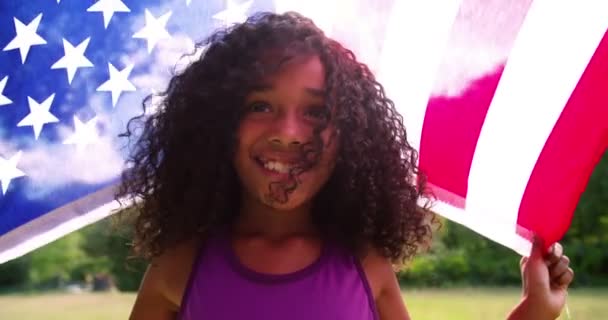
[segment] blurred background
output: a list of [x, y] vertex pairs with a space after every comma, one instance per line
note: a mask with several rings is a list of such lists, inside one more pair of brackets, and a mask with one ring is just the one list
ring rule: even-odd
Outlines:
[[[532, 0], [448, 0], [436, 11], [431, 1], [407, 1], [425, 9], [416, 11], [407, 6], [392, 6], [400, 3], [393, 0], [296, 1], [298, 0], [212, 1], [131, 1], [130, 9], [116, 9], [114, 17], [86, 1], [0, 1], [0, 20], [6, 28], [0, 34], [4, 56], [0, 56], [0, 87], [9, 83], [5, 92], [0, 90], [0, 105], [8, 103], [3, 95], [15, 99], [15, 106], [4, 108], [0, 121], [10, 116], [16, 119], [0, 122], [13, 128], [25, 111], [29, 90], [9, 94], [10, 89], [31, 86], [31, 92], [65, 94], [67, 103], [56, 108], [64, 108], [61, 131], [48, 126], [39, 140], [30, 128], [22, 128], [8, 139], [8, 133], [0, 130], [0, 157], [9, 157], [27, 140], [31, 149], [24, 153], [24, 171], [37, 173], [11, 183], [11, 194], [31, 206], [28, 196], [33, 190], [37, 201], [59, 202], [52, 192], [65, 186], [76, 186], [65, 205], [118, 177], [123, 159], [117, 148], [110, 148], [118, 132], [124, 130], [123, 121], [138, 113], [142, 97], [163, 91], [173, 69], [183, 64], [182, 54], [194, 50], [193, 39], [224, 23], [229, 24], [246, 18], [246, 12], [273, 10], [279, 12], [298, 7], [301, 13], [314, 16], [316, 23], [352, 47], [361, 59], [377, 70], [390, 95], [408, 116], [404, 120], [411, 140], [420, 141], [425, 114], [404, 109], [418, 104], [426, 110], [426, 97], [442, 102], [433, 106], [459, 112], [462, 96], [480, 106], [486, 101], [478, 97], [492, 96]], [[71, 233], [19, 258], [0, 265], [0, 319], [127, 319], [147, 264], [131, 256], [129, 219], [120, 221], [110, 217]], [[519, 254], [454, 222], [443, 219], [429, 251], [414, 258], [399, 274], [403, 297], [413, 319], [503, 319], [520, 298]], [[608, 319], [608, 152], [596, 167], [580, 200], [570, 228], [561, 241], [576, 273], [562, 319]], [[93, 34], [89, 56], [98, 67], [79, 71], [71, 84], [69, 69], [48, 72], [51, 57], [61, 55], [65, 37], [84, 42]], [[101, 141], [79, 157], [70, 144], [49, 142], [63, 141], [63, 135], [72, 134], [72, 116], [98, 117], [100, 127], [105, 128]], [[22, 64], [30, 46], [12, 46], [18, 17], [34, 26], [44, 4], [44, 23], [40, 26], [49, 46], [31, 50], [27, 65]], [[136, 65], [131, 78], [138, 90], [121, 96], [105, 89], [107, 66], [120, 60], [126, 71], [128, 60]], [[566, 21], [556, 8], [577, 7], [566, 1], [536, 1], [545, 7], [537, 12], [538, 25], [576, 25], [577, 20]], [[564, 40], [568, 33], [542, 35], [533, 45], [556, 49], [566, 45], [573, 52], [583, 51], [581, 47]], [[568, 50], [556, 50], [541, 59], [564, 57], [557, 67], [570, 70]], [[528, 70], [542, 69], [535, 65], [520, 67], [519, 80], [537, 79]], [[161, 29], [147, 34], [149, 8]], [[5, 220], [30, 211], [17, 206], [3, 213]], [[584, 25], [606, 20], [601, 15], [585, 16]], [[508, 198], [513, 193], [489, 188], [492, 196]], [[538, 17], [538, 13], [547, 11], [558, 17], [557, 22]], [[451, 165], [456, 154], [438, 153], [438, 157]], [[541, 96], [550, 86], [533, 87], [535, 96]], [[579, 2], [594, 9], [600, 2]], [[468, 128], [452, 128], [452, 132], [468, 132]], [[533, 121], [528, 130], [543, 127]], [[166, 39], [157, 43], [166, 26]], [[1, 182], [5, 192], [11, 179]], [[572, 149], [564, 156], [582, 154]], [[32, 61], [45, 69], [30, 68]], [[435, 126], [441, 130], [447, 128], [443, 122]], [[444, 145], [458, 145], [448, 138]], [[500, 169], [502, 164], [494, 161], [489, 162]], [[593, 146], [587, 139], [580, 146]], [[502, 141], [518, 144], [510, 137]], [[438, 81], [435, 84], [431, 76], [436, 73]], [[468, 87], [477, 94], [468, 96]], [[68, 8], [79, 14], [70, 16]], [[546, 78], [557, 78], [552, 72]]]
[[[127, 319], [147, 262], [131, 257], [128, 221], [110, 217], [66, 236], [22, 257], [0, 265], [0, 319]], [[398, 274], [403, 290], [403, 295], [413, 319], [501, 319], [518, 300], [520, 292], [519, 257], [516, 253], [448, 220], [442, 220], [442, 227], [436, 233], [433, 246], [428, 252], [415, 258], [406, 269]], [[569, 297], [568, 308], [572, 319], [604, 319], [608, 313], [608, 249], [608, 152], [596, 167], [579, 203], [570, 229], [561, 241], [575, 271], [575, 277]], [[564, 312], [562, 319], [568, 319]]]

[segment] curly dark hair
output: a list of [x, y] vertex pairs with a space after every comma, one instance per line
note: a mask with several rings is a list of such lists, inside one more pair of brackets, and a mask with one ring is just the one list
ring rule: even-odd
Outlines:
[[[402, 119], [367, 66], [357, 61], [353, 53], [325, 35], [311, 20], [296, 13], [290, 12], [285, 14], [259, 13], [249, 18], [246, 22], [217, 31], [196, 46], [205, 49], [201, 57], [171, 78], [158, 112], [149, 116], [142, 115], [131, 119], [123, 136], [136, 140], [116, 198], [141, 200], [135, 208], [134, 235], [134, 250], [139, 257], [152, 258], [180, 242], [195, 237], [204, 237], [211, 230], [231, 224], [239, 213], [241, 186], [232, 163], [236, 141], [235, 132], [241, 117], [245, 97], [260, 78], [276, 70], [275, 59], [263, 58], [278, 53], [285, 59], [296, 55], [311, 54], [318, 55], [326, 71], [326, 99], [332, 110], [331, 120], [338, 132], [339, 147], [334, 172], [313, 201], [313, 220], [322, 235], [334, 238], [355, 252], [362, 252], [371, 247], [396, 264], [405, 262], [430, 240], [435, 215], [424, 206], [417, 205], [425, 190], [424, 177], [417, 167], [417, 152], [409, 145]], [[144, 112], [149, 103], [149, 97], [144, 102]]]

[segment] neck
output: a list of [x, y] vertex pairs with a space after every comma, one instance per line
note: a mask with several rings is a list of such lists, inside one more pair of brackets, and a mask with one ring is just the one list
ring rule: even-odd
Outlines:
[[271, 207], [249, 196], [245, 196], [235, 226], [235, 232], [239, 234], [255, 234], [274, 239], [278, 239], [288, 237], [295, 235], [299, 235], [316, 233], [316, 229], [312, 223], [311, 214], [311, 205], [309, 204], [292, 209], [286, 210], [279, 210]]

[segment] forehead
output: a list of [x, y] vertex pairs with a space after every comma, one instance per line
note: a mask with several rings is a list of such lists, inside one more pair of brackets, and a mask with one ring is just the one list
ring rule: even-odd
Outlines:
[[292, 87], [304, 87], [314, 89], [323, 90], [325, 86], [325, 68], [317, 55], [303, 55], [285, 58], [282, 61], [278, 61], [275, 71], [267, 76], [262, 78], [260, 82], [260, 86], [271, 86], [275, 87], [284, 85], [288, 85]]

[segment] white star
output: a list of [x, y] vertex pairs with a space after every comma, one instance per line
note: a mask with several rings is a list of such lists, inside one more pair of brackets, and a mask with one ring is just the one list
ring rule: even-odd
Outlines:
[[115, 106], [119, 98], [123, 91], [136, 91], [136, 87], [128, 80], [128, 78], [134, 66], [132, 64], [127, 66], [119, 72], [111, 63], [108, 63], [110, 75], [110, 79], [108, 80], [97, 88], [97, 91], [111, 91], [113, 107]]
[[12, 102], [9, 98], [3, 95], [3, 92], [7, 83], [8, 77], [9, 76], [5, 76], [1, 81], [0, 79], [0, 106], [5, 105], [13, 103]]
[[12, 39], [2, 51], [7, 51], [19, 48], [22, 64], [24, 63], [31, 47], [35, 45], [39, 45], [46, 44], [46, 40], [36, 33], [38, 27], [41, 21], [42, 13], [40, 13], [37, 17], [32, 20], [28, 25], [24, 25], [21, 21], [13, 17], [15, 26], [16, 34], [15, 38]]
[[24, 172], [17, 168], [17, 164], [19, 161], [23, 151], [19, 151], [8, 160], [7, 160], [0, 156], [0, 178], [3, 196], [7, 191], [9, 187], [11, 180], [20, 177], [25, 176]]
[[186, 0], [186, 5], [189, 6], [191, 2], [191, 0]]
[[130, 12], [130, 9], [120, 0], [100, 0], [86, 10], [89, 12], [103, 12], [104, 26], [106, 29], [109, 24], [110, 20], [115, 12]]
[[61, 0], [57, 0], [57, 4], [59, 4]]
[[75, 144], [79, 151], [83, 151], [86, 146], [94, 143], [99, 140], [98, 132], [96, 127], [97, 123], [97, 117], [95, 117], [85, 123], [84, 123], [74, 114], [74, 120], [75, 132], [62, 143], [65, 144]]
[[249, 9], [253, 2], [253, 0], [248, 1], [238, 4], [233, 0], [227, 0], [227, 8], [213, 16], [214, 19], [221, 20], [225, 25], [229, 25], [235, 23], [239, 23], [243, 22], [248, 18], [246, 13]]
[[28, 96], [28, 100], [30, 111], [30, 113], [16, 125], [20, 127], [23, 126], [32, 126], [35, 134], [35, 139], [37, 140], [42, 129], [44, 124], [51, 123], [59, 122], [59, 120], [49, 111], [55, 95], [54, 93], [41, 103], [36, 102], [35, 100]]
[[67, 73], [68, 78], [68, 82], [70, 84], [76, 72], [79, 67], [93, 67], [94, 65], [84, 56], [84, 52], [85, 52], [91, 38], [89, 37], [75, 47], [71, 43], [64, 39], [63, 40], [64, 51], [65, 55], [51, 66], [51, 69], [65, 68]]
[[148, 53], [151, 53], [154, 47], [161, 39], [170, 38], [171, 36], [165, 28], [167, 23], [169, 19], [172, 14], [172, 11], [170, 11], [161, 16], [157, 20], [146, 8], [145, 13], [146, 26], [133, 35], [133, 38], [139, 38], [147, 40], [147, 45]]

